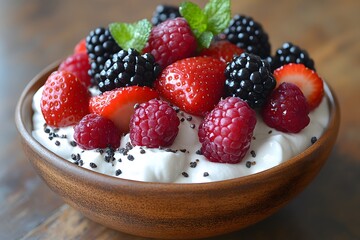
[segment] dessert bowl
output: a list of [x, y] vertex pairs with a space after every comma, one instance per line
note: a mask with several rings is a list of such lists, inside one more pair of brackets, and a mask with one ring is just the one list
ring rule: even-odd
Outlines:
[[15, 116], [16, 124], [21, 137], [23, 148], [32, 165], [40, 176], [52, 190], [63, 198], [65, 202], [92, 220], [113, 229], [130, 234], [146, 237], [174, 239], [201, 238], [219, 235], [238, 230], [260, 221], [271, 215], [284, 206], [307, 186], [316, 176], [330, 154], [338, 133], [340, 121], [340, 114], [339, 107], [336, 97], [330, 87], [325, 83], [325, 90], [330, 110], [330, 117], [328, 126], [321, 137], [312, 145], [300, 154], [277, 166], [261, 172], [247, 176], [218, 182], [185, 184], [179, 183], [166, 183], [144, 182], [121, 179], [106, 175], [82, 168], [56, 155], [44, 147], [32, 137], [32, 98], [36, 91], [43, 85], [50, 73], [56, 69], [60, 62], [55, 62], [37, 75], [28, 85], [23, 92], [17, 105]]

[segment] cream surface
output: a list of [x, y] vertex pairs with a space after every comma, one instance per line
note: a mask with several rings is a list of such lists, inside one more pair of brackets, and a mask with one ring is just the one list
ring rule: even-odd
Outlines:
[[199, 151], [201, 145], [198, 140], [197, 133], [201, 118], [192, 116], [179, 111], [178, 115], [180, 120], [179, 133], [172, 145], [165, 149], [154, 149], [129, 145], [129, 134], [122, 137], [120, 148], [114, 152], [94, 150], [84, 150], [74, 145], [73, 132], [73, 126], [57, 129], [47, 127], [40, 108], [40, 101], [42, 89], [41, 87], [33, 97], [33, 137], [49, 150], [73, 163], [85, 168], [105, 174], [121, 178], [141, 181], [156, 182], [195, 183], [218, 181], [244, 176], [260, 172], [278, 165], [303, 151], [311, 145], [311, 137], [319, 138], [328, 124], [329, 114], [328, 105], [325, 96], [318, 108], [310, 113], [310, 124], [298, 134], [283, 133], [269, 127], [258, 117], [251, 146], [245, 158], [239, 164], [226, 164], [209, 162]]

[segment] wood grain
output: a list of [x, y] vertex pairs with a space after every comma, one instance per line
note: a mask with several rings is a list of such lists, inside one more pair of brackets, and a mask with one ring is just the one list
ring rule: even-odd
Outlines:
[[[319, 175], [306, 191], [275, 215], [256, 225], [236, 233], [227, 235], [222, 239], [238, 239], [239, 237], [255, 239], [348, 239], [360, 239], [360, 211], [357, 211], [360, 200], [360, 149], [360, 110], [356, 106], [360, 99], [358, 92], [360, 88], [360, 44], [359, 17], [360, 2], [356, 0], [285, 1], [281, 0], [270, 4], [264, 0], [251, 0], [238, 1], [232, 0], [233, 12], [244, 13], [253, 17], [262, 23], [269, 34], [274, 51], [283, 41], [291, 41], [307, 49], [316, 62], [316, 68], [335, 90], [339, 99], [342, 115], [342, 123], [337, 143], [327, 163]], [[1, 0], [0, 13], [2, 20], [0, 24], [0, 121], [4, 124], [0, 124], [0, 239], [20, 239], [25, 236], [29, 239], [43, 239], [57, 233], [60, 239], [87, 239], [94, 235], [102, 239], [135, 239], [107, 229], [86, 219], [81, 220], [88, 226], [82, 234], [77, 235], [76, 230], [66, 225], [69, 219], [61, 217], [63, 212], [73, 211], [41, 181], [29, 164], [26, 157], [20, 148], [20, 141], [14, 123], [14, 109], [21, 92], [30, 79], [51, 62], [64, 57], [72, 51], [73, 46], [93, 28], [114, 21], [124, 21], [131, 22], [145, 17], [149, 18], [155, 6], [164, 1], [148, 1], [144, 0], [120, 1], [83, 1]], [[59, 228], [49, 228], [49, 219], [53, 219]], [[165, 1], [171, 3], [178, 3], [182, 1]], [[196, 1], [201, 5], [206, 1]], [[69, 231], [69, 235], [61, 235]], [[71, 217], [75, 215], [64, 213]]]

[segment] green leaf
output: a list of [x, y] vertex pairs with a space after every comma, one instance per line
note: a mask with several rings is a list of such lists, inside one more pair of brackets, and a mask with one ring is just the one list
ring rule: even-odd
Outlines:
[[198, 39], [198, 41], [199, 45], [203, 46], [205, 48], [209, 48], [210, 45], [214, 35], [213, 34], [213, 33], [209, 31], [206, 31], [202, 33]]
[[151, 31], [152, 25], [147, 19], [144, 19], [134, 23], [122, 23], [118, 22], [109, 24], [109, 29], [111, 34], [117, 43], [121, 48], [126, 49], [133, 48], [140, 52], [141, 52], [145, 45], [149, 37]]
[[202, 10], [199, 6], [191, 2], [184, 2], [180, 4], [179, 11], [180, 13], [187, 21], [194, 34], [197, 38], [206, 30], [207, 26], [207, 21], [205, 13]]
[[204, 11], [206, 15], [208, 20], [207, 25], [207, 29], [210, 31], [215, 35], [216, 35], [220, 33], [227, 27], [228, 27], [231, 17], [230, 4], [230, 0], [210, 0], [208, 4], [205, 7]]
[[200, 49], [209, 47], [212, 40], [213, 36], [217, 35], [223, 31], [229, 24], [231, 18], [230, 5], [230, 0], [210, 0], [206, 5], [204, 9], [202, 9], [194, 3], [186, 1], [181, 4], [179, 8], [180, 13], [187, 21], [192, 31], [197, 39]]

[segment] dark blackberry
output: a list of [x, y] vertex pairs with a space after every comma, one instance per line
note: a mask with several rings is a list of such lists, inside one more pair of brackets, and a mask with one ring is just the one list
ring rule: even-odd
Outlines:
[[179, 12], [179, 8], [174, 6], [166, 5], [158, 5], [155, 10], [152, 17], [151, 21], [154, 26], [155, 26], [163, 22], [168, 19], [173, 19], [181, 16]]
[[277, 50], [274, 57], [273, 58], [272, 71], [273, 71], [277, 68], [289, 63], [300, 63], [305, 65], [306, 67], [311, 69], [315, 71], [314, 62], [310, 57], [307, 51], [303, 49], [302, 49], [298, 46], [293, 44], [290, 42], [285, 42], [282, 46], [281, 48], [277, 49]]
[[86, 39], [86, 45], [87, 51], [90, 61], [90, 65], [91, 67], [88, 73], [91, 77], [93, 85], [97, 85], [98, 81], [99, 75], [104, 66], [105, 62], [115, 53], [120, 52], [121, 48], [115, 41], [111, 35], [109, 29], [101, 27], [98, 27], [90, 32]]
[[101, 71], [98, 86], [102, 92], [111, 90], [115, 88], [135, 85], [152, 87], [152, 85], [160, 71], [160, 67], [155, 61], [155, 59], [152, 54], [148, 53], [142, 55], [134, 49], [127, 50], [122, 50], [115, 54], [113, 54], [112, 58], [108, 59], [105, 64], [104, 69]]
[[266, 57], [270, 56], [271, 50], [271, 46], [269, 42], [268, 34], [264, 31], [261, 25], [250, 17], [245, 16], [241, 15], [235, 15], [231, 20], [228, 28], [226, 28], [224, 32], [226, 39], [235, 44], [246, 52], [258, 55], [262, 58], [266, 58]]
[[232, 61], [228, 63], [228, 64], [225, 70], [226, 81], [225, 84], [225, 92], [226, 96], [234, 96], [238, 97], [242, 99], [248, 103], [250, 107], [255, 108], [261, 107], [264, 103], [269, 93], [274, 89], [276, 85], [276, 81], [274, 77], [271, 72], [270, 67], [267, 61], [263, 60], [258, 56], [253, 54], [246, 53], [242, 53], [240, 56], [234, 57]]

